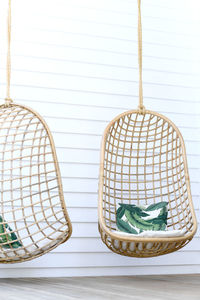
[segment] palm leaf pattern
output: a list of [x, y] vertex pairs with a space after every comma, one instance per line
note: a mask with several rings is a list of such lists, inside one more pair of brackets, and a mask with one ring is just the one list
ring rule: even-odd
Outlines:
[[167, 224], [167, 218], [168, 212], [167, 208], [168, 202], [163, 201], [158, 203], [147, 206], [138, 206], [129, 204], [119, 203], [119, 207], [116, 214], [116, 223], [118, 230], [122, 231], [127, 233], [138, 234], [144, 231], [162, 231], [166, 230]]
[[18, 240], [17, 236], [16, 235], [10, 227], [3, 219], [0, 215], [0, 244], [4, 244], [1, 246], [6, 249], [15, 249], [21, 247], [22, 245]]

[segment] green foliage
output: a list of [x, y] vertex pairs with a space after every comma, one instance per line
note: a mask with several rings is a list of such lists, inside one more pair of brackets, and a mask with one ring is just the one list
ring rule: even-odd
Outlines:
[[162, 201], [164, 202], [159, 202], [155, 204], [153, 204], [149, 206], [144, 210], [146, 211], [151, 211], [156, 210], [162, 208], [166, 208], [166, 207], [168, 203], [169, 202]]
[[[142, 207], [134, 205], [127, 204], [121, 203], [119, 204], [120, 206], [117, 211], [117, 225], [118, 229], [124, 232], [137, 234], [147, 230], [150, 231], [155, 231], [164, 230], [166, 229], [167, 221], [167, 213], [168, 215], [167, 206], [168, 202], [158, 202], [160, 203], [153, 204], [147, 207]], [[153, 210], [158, 211], [159, 209], [159, 214], [158, 216], [154, 218], [150, 218], [151, 214]], [[146, 217], [150, 217], [146, 220], [144, 218]]]
[[10, 249], [14, 248], [15, 249], [21, 247], [22, 245], [18, 240], [17, 236], [16, 235], [6, 222], [5, 222], [1, 216], [0, 217], [0, 244], [4, 244], [1, 246], [6, 249]]
[[119, 230], [127, 233], [137, 234], [137, 231], [135, 229], [131, 228], [131, 226], [126, 222], [120, 219], [117, 219], [117, 226]]

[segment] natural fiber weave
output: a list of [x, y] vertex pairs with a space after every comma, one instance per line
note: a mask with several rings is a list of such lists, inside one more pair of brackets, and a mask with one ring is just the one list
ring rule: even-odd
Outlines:
[[[140, 114], [139, 111], [130, 111], [122, 114], [111, 121], [106, 129], [103, 137], [101, 153], [100, 178], [99, 191], [99, 228], [103, 242], [113, 251], [122, 255], [140, 257], [150, 257], [169, 253], [179, 249], [186, 245], [192, 238], [196, 232], [197, 226], [191, 195], [189, 178], [184, 143], [182, 136], [176, 126], [169, 120], [165, 117], [157, 113], [150, 111], [146, 111], [145, 114]], [[149, 205], [162, 201], [169, 201], [168, 224], [168, 230], [184, 230], [186, 234], [182, 237], [170, 238], [146, 238], [121, 236], [123, 234], [117, 234], [116, 221], [116, 216], [117, 204], [121, 203], [141, 205]]]
[[[12, 244], [8, 241], [0, 244], [0, 263], [6, 263], [20, 262], [37, 257], [53, 249], [60, 244], [64, 242], [70, 237], [72, 230], [71, 224], [66, 209], [64, 200], [59, 168], [52, 136], [45, 122], [37, 113], [30, 109], [20, 105], [10, 104], [9, 106], [5, 105], [0, 106], [0, 183], [1, 191], [0, 214], [4, 221], [4, 227], [6, 222], [13, 230], [22, 246], [16, 249], [12, 249]], [[11, 249], [5, 249], [5, 245], [9, 245]]]
[[[179, 249], [186, 245], [193, 237], [197, 229], [197, 223], [192, 202], [184, 141], [177, 127], [167, 118], [155, 112], [147, 111], [143, 104], [142, 61], [142, 34], [141, 11], [141, 0], [138, 0], [138, 53], [139, 75], [139, 103], [138, 110], [129, 111], [122, 114], [109, 123], [104, 133], [101, 150], [101, 157], [99, 191], [99, 229], [103, 242], [114, 252], [123, 255], [137, 257], [151, 257], [170, 253]], [[116, 221], [116, 212], [118, 203], [149, 205], [162, 201], [169, 201], [168, 226], [168, 230], [183, 230], [185, 236], [173, 238], [144, 238], [117, 234]]]

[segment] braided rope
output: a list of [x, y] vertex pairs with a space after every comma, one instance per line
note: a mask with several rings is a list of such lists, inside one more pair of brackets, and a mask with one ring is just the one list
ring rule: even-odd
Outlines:
[[138, 109], [139, 107], [139, 112], [140, 114], [144, 114], [145, 110], [145, 108], [143, 104], [143, 90], [142, 73], [142, 31], [141, 14], [141, 0], [138, 0], [138, 55], [139, 73], [139, 104]]
[[7, 37], [8, 41], [7, 58], [7, 94], [5, 99], [5, 103], [7, 106], [14, 101], [10, 98], [10, 91], [11, 73], [11, 0], [9, 0], [8, 3], [8, 9], [7, 26]]

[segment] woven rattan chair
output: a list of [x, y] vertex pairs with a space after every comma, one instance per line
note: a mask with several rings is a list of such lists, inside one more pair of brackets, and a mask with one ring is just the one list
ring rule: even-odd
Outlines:
[[59, 168], [52, 136], [45, 122], [37, 113], [30, 109], [20, 105], [14, 104], [0, 106], [0, 175], [1, 199], [0, 214], [3, 220], [4, 226], [8, 224], [22, 246], [14, 250], [11, 242], [6, 240], [0, 244], [0, 263], [8, 263], [28, 260], [41, 255], [53, 249], [60, 244], [64, 242], [70, 237], [72, 229], [70, 221], [66, 209], [63, 194]]
[[[157, 113], [151, 111], [147, 111], [142, 115], [137, 110], [126, 112], [115, 118], [108, 126], [105, 131], [102, 144], [101, 155], [100, 177], [99, 192], [99, 228], [103, 242], [113, 251], [123, 255], [141, 257], [150, 257], [169, 253], [179, 249], [187, 244], [192, 238], [196, 230], [196, 221], [191, 197], [189, 177], [188, 173], [184, 142], [182, 137], [179, 131], [174, 124], [165, 117]], [[168, 229], [181, 229], [185, 231], [184, 237], [170, 238], [144, 238], [123, 236], [117, 233], [116, 222], [116, 212], [118, 203], [149, 205], [161, 201], [169, 201], [168, 224]]]
[[65, 205], [59, 168], [53, 139], [49, 129], [40, 115], [29, 108], [20, 105], [14, 104], [10, 96], [10, 34], [11, 22], [11, 1], [9, 0], [8, 23], [8, 48], [7, 71], [7, 97], [5, 103], [0, 106], [0, 210], [0, 263], [10, 263], [21, 262], [38, 257], [48, 252], [67, 240], [71, 236], [72, 228], [70, 221]]
[[[114, 252], [122, 255], [136, 257], [151, 257], [170, 253], [179, 249], [186, 245], [193, 237], [197, 228], [197, 224], [191, 197], [190, 184], [184, 142], [180, 132], [174, 124], [164, 116], [158, 113], [146, 110], [143, 105], [142, 86], [142, 61], [141, 28], [140, 0], [138, 0], [139, 16], [138, 30], [139, 44], [140, 90], [139, 88], [139, 109], [123, 113], [110, 122], [104, 133], [101, 150], [100, 176], [99, 183], [99, 229], [101, 236], [103, 242]], [[147, 238], [119, 233], [116, 224], [116, 212], [118, 203], [142, 205], [149, 205], [162, 201], [169, 201], [168, 224], [168, 230], [182, 230], [184, 236], [165, 238]]]

